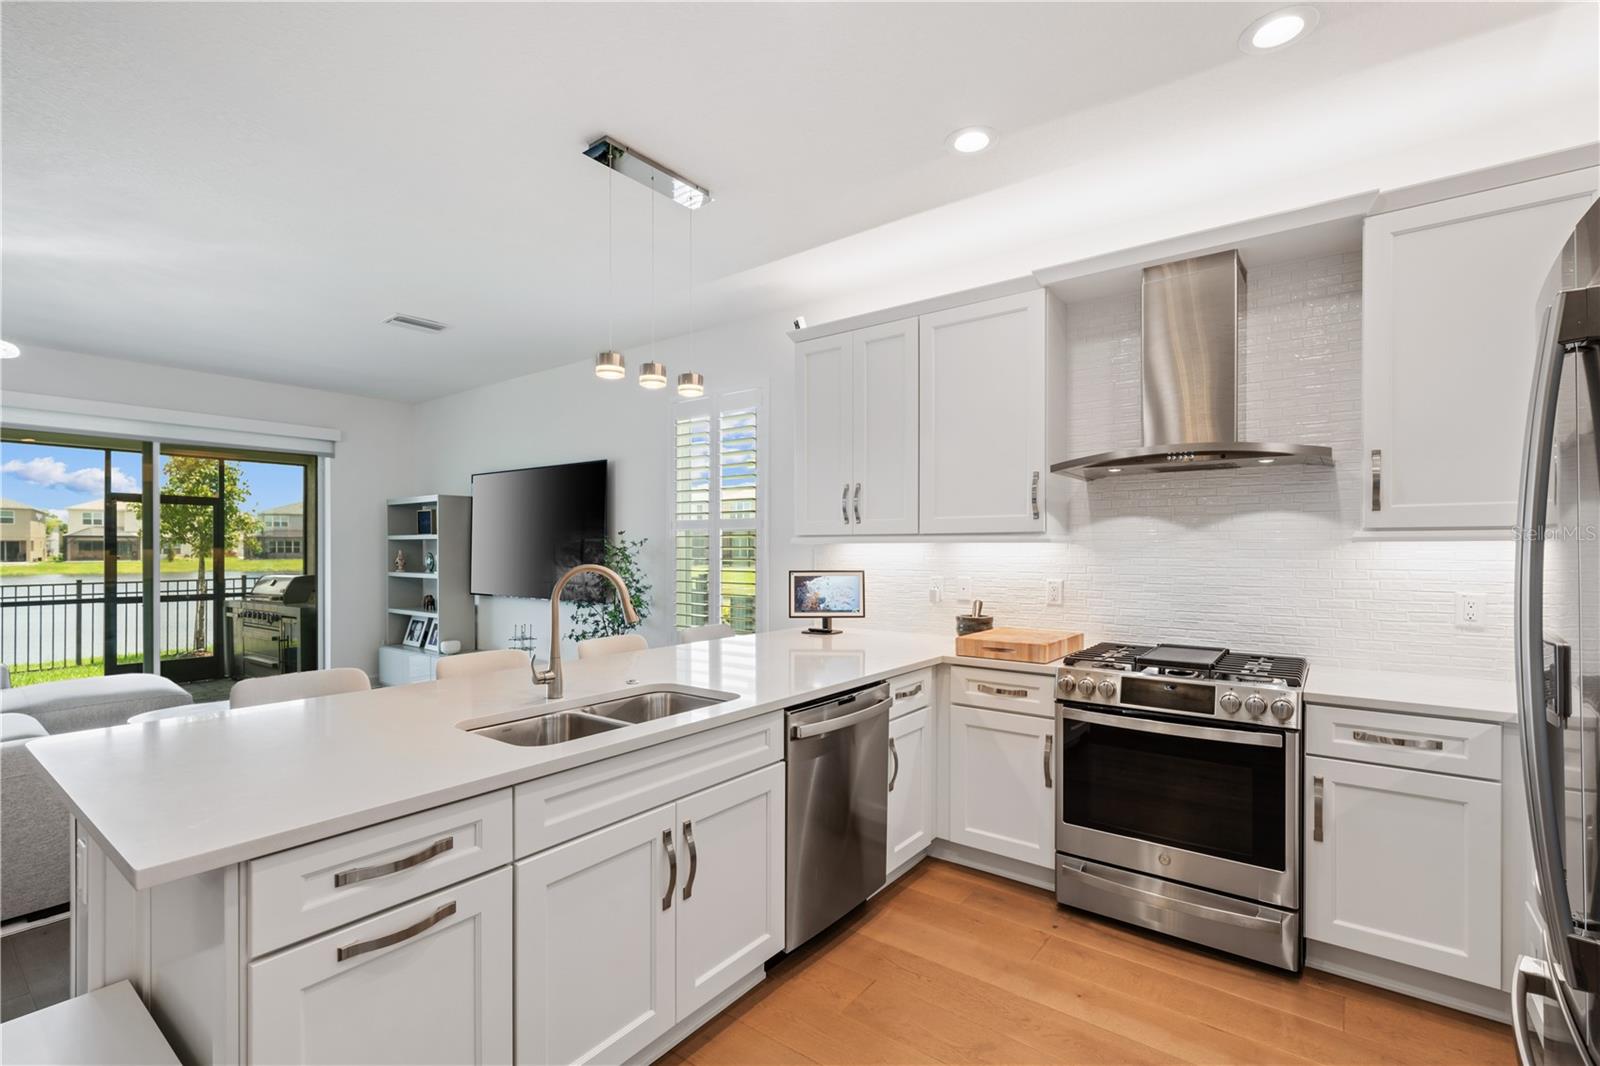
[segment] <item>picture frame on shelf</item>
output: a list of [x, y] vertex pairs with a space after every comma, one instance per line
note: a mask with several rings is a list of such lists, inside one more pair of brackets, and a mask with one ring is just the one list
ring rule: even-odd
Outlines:
[[420, 615], [412, 615], [408, 622], [402, 643], [406, 646], [416, 648], [421, 648], [428, 633], [429, 624], [432, 620]]
[[437, 513], [435, 509], [429, 508], [416, 511], [417, 521], [417, 527], [416, 532], [420, 535], [432, 535], [436, 533], [436, 521]]
[[437, 618], [429, 621], [422, 647], [426, 651], [437, 653], [440, 649], [440, 625]]

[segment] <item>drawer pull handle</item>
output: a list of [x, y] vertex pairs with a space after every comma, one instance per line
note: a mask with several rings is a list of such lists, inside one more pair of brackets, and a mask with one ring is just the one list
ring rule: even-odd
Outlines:
[[1322, 776], [1314, 776], [1313, 781], [1313, 841], [1319, 843], [1324, 841], [1323, 816], [1324, 782]]
[[337, 961], [342, 962], [357, 956], [386, 948], [413, 938], [455, 914], [457, 909], [456, 903], [452, 901], [437, 908], [434, 912], [415, 923], [400, 930], [369, 940], [357, 942], [337, 949]]
[[1053, 734], [1046, 734], [1045, 739], [1043, 763], [1044, 778], [1046, 789], [1054, 789], [1053, 770], [1053, 744], [1054, 738]]
[[854, 495], [854, 515], [856, 524], [861, 524], [861, 483], [857, 482], [855, 486]]
[[443, 853], [453, 849], [453, 835], [439, 839], [416, 853], [390, 862], [338, 872], [333, 879], [336, 888], [391, 875], [422, 864]]
[[1374, 449], [1371, 453], [1371, 511], [1376, 512], [1382, 511], [1382, 449]]
[[692, 830], [692, 823], [689, 819], [682, 823], [683, 836], [689, 851], [689, 870], [682, 894], [682, 899], [687, 902], [691, 897], [697, 873], [698, 863], [698, 854]]
[[677, 855], [673, 843], [672, 829], [663, 830], [662, 840], [669, 864], [669, 882], [661, 902], [661, 910], [670, 909], [673, 895], [676, 887], [678, 866]]
[[1040, 502], [1039, 498], [1040, 480], [1040, 472], [1035, 470], [1032, 474], [1030, 500], [1032, 518], [1036, 520], [1040, 518]]
[[1357, 729], [1352, 731], [1352, 739], [1357, 742], [1434, 751], [1442, 750], [1444, 746], [1443, 740], [1428, 738], [1410, 738], [1385, 735]]
[[894, 738], [890, 737], [888, 741], [889, 751], [893, 759], [892, 771], [888, 785], [888, 791], [892, 793], [897, 780], [900, 764]]
[[986, 694], [1006, 697], [1025, 698], [1029, 695], [1028, 689], [1022, 688], [1007, 687], [990, 685], [985, 683], [977, 683], [976, 687], [979, 692]]
[[843, 516], [843, 521], [846, 526], [850, 526], [849, 495], [849, 484], [847, 481], [843, 488], [841, 499], [841, 508]]
[[894, 699], [899, 700], [908, 699], [920, 694], [923, 690], [923, 682], [920, 681], [906, 689], [901, 690], [894, 692]]

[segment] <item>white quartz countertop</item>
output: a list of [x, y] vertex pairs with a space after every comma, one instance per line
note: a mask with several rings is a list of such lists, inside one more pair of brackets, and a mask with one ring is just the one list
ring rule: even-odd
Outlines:
[[[262, 706], [195, 720], [165, 720], [47, 737], [29, 743], [28, 750], [56, 783], [75, 813], [138, 890], [511, 785], [937, 663], [974, 661], [953, 656], [953, 637], [853, 629], [828, 638], [787, 630], [564, 663], [566, 692], [552, 703], [522, 670]], [[471, 734], [461, 728], [521, 718], [657, 685], [674, 685], [729, 694], [733, 699], [703, 709], [547, 747], [518, 747]], [[1048, 672], [1054, 667], [979, 661], [987, 667]]]
[[1305, 703], [1365, 708], [1507, 724], [1517, 720], [1517, 700], [1513, 678], [1486, 679], [1427, 674], [1317, 666], [1312, 664], [1304, 694]]

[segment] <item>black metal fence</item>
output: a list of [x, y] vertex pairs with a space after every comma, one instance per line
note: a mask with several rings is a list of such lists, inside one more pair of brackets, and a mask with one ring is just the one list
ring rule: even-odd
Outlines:
[[[98, 664], [105, 658], [106, 582], [75, 579], [52, 582], [0, 584], [0, 657], [14, 674]], [[215, 590], [208, 587], [203, 591], [198, 578], [161, 580], [158, 601], [159, 616], [157, 628], [160, 657], [167, 658], [194, 653], [195, 612], [201, 604], [211, 603]], [[139, 579], [112, 582], [113, 608], [116, 616], [117, 658], [138, 660], [144, 653], [144, 584]], [[243, 598], [262, 574], [226, 574], [221, 593], [224, 600]], [[208, 618], [207, 641], [216, 631]]]

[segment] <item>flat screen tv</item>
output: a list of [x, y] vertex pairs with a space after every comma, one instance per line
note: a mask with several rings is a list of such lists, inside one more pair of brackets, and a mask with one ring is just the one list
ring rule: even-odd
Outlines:
[[474, 595], [549, 598], [558, 576], [574, 565], [603, 560], [606, 520], [607, 460], [474, 474], [472, 481], [473, 504], [470, 567], [470, 590]]

